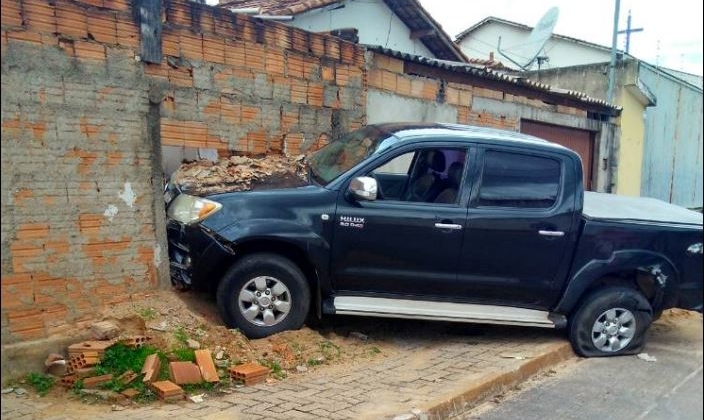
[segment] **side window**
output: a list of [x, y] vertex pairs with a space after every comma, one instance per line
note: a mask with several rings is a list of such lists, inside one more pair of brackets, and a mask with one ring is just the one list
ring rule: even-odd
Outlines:
[[458, 200], [461, 181], [464, 173], [464, 167], [467, 151], [461, 148], [428, 148], [406, 153], [396, 157], [371, 171], [370, 175], [376, 179], [380, 193], [379, 199], [389, 200], [448, 204], [455, 204]]
[[546, 157], [541, 157], [508, 152], [487, 150], [484, 156], [484, 165], [478, 205], [483, 206], [523, 208], [550, 208], [555, 204], [559, 190], [561, 171], [561, 166], [558, 160]]

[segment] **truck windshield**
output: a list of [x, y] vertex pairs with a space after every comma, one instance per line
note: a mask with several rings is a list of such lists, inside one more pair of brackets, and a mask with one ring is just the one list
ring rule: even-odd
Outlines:
[[374, 126], [369, 126], [356, 130], [334, 140], [311, 155], [307, 159], [313, 181], [321, 185], [326, 185], [368, 157], [388, 147], [396, 138]]

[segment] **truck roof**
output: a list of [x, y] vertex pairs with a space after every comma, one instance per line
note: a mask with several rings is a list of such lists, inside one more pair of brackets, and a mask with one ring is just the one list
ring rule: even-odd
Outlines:
[[388, 123], [370, 124], [402, 141], [431, 136], [446, 140], [479, 140], [483, 142], [492, 143], [531, 145], [542, 148], [551, 148], [563, 150], [570, 150], [561, 145], [534, 136], [512, 131], [491, 128], [458, 124], [432, 122], [428, 123]]

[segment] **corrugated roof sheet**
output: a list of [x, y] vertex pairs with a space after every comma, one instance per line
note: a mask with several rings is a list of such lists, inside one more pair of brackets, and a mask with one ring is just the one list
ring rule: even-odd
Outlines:
[[475, 64], [471, 64], [460, 62], [435, 59], [406, 53], [376, 46], [367, 46], [368, 49], [376, 52], [406, 61], [417, 63], [458, 73], [468, 74], [474, 76], [530, 88], [542, 92], [548, 93], [557, 97], [567, 98], [581, 102], [585, 104], [590, 104], [620, 112], [623, 108], [598, 98], [591, 97], [582, 92], [558, 88], [526, 78], [509, 75], [487, 67], [480, 67]]
[[[382, 0], [389, 7], [410, 30], [419, 34], [418, 38], [438, 59], [452, 60], [466, 62], [467, 58], [451, 38], [420, 4], [417, 0]], [[345, 0], [230, 0], [221, 2], [217, 7], [236, 8], [260, 8], [261, 14], [278, 16], [285, 15], [295, 15], [319, 8], [345, 2]], [[361, 26], [365, 22], [359, 22]]]

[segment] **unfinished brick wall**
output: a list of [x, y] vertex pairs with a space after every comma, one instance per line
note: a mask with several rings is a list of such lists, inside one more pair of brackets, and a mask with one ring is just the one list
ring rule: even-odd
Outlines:
[[140, 36], [134, 13], [140, 0], [6, 0], [2, 6], [2, 345], [59, 335], [93, 320], [100, 308], [138, 296], [169, 282], [163, 211], [160, 151], [162, 145], [215, 148], [221, 154], [299, 153], [326, 142], [329, 137], [364, 125], [366, 94], [363, 48], [326, 35], [312, 34], [277, 23], [261, 21], [184, 0], [162, 2], [162, 63], [148, 64], [140, 61]]
[[166, 255], [160, 237], [163, 226], [163, 204], [160, 209], [155, 200], [161, 181], [154, 158], [154, 140], [150, 137], [147, 124], [149, 82], [133, 52], [140, 41], [126, 1], [113, 1], [84, 3], [65, 1], [12, 0], [2, 2], [2, 344], [41, 338], [68, 332], [78, 324], [92, 320], [99, 308], [134, 297], [167, 280]]
[[390, 56], [375, 52], [370, 54], [368, 74], [368, 89], [383, 92], [401, 97], [416, 99], [429, 104], [441, 104], [454, 108], [457, 123], [497, 128], [515, 131], [520, 130], [520, 120], [514, 116], [499, 114], [473, 109], [473, 98], [488, 98], [512, 104], [518, 107], [525, 107], [585, 118], [588, 114], [585, 110], [567, 106], [557, 105], [550, 105], [541, 100], [519, 95], [508, 94], [505, 90], [496, 90], [467, 83], [448, 82], [439, 78], [418, 76], [405, 73], [403, 60]]
[[164, 84], [161, 112], [161, 141], [163, 145], [215, 149], [222, 155], [233, 153], [263, 154], [268, 152], [298, 154], [327, 141], [329, 137], [362, 126], [365, 121], [364, 50], [360, 46], [329, 36], [310, 33], [278, 23], [258, 21], [250, 17], [188, 2], [165, 2], [165, 25], [162, 44], [165, 61], [159, 65], [146, 65], [144, 73]]

